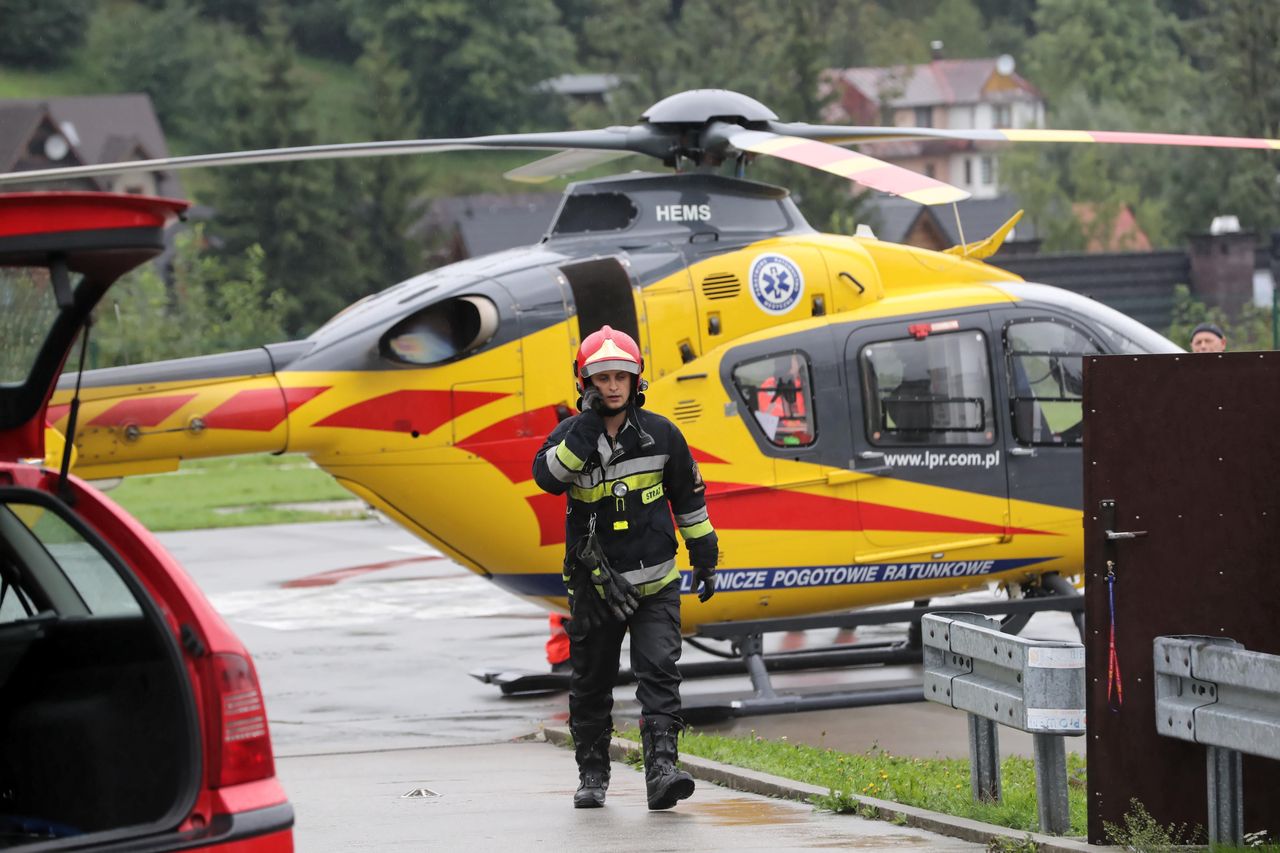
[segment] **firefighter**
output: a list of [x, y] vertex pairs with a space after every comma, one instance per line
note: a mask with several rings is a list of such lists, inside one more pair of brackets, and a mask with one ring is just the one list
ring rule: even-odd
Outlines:
[[705, 506], [704, 484], [683, 435], [670, 420], [644, 410], [643, 356], [632, 337], [607, 325], [583, 339], [574, 365], [579, 414], [561, 422], [538, 451], [532, 467], [536, 483], [550, 494], [568, 493], [564, 579], [570, 598], [570, 721], [581, 783], [574, 796], [575, 808], [592, 808], [604, 805], [610, 775], [609, 746], [612, 730], [613, 692], [623, 637], [630, 630], [631, 665], [637, 680], [648, 805], [653, 810], [668, 809], [694, 792], [693, 778], [677, 768], [677, 739], [684, 726], [680, 717], [680, 579], [673, 517], [688, 550], [694, 588], [704, 602], [714, 593], [718, 543]]

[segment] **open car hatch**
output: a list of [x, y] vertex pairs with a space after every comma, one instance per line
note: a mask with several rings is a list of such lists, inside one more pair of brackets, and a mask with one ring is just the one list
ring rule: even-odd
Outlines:
[[45, 410], [62, 367], [88, 317], [108, 288], [124, 273], [161, 253], [164, 245], [164, 231], [189, 205], [185, 201], [134, 195], [82, 192], [0, 194], [0, 460], [7, 461], [44, 456]]

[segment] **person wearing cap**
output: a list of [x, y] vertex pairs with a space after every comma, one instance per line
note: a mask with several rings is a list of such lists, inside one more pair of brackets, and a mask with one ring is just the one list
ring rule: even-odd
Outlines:
[[1227, 349], [1225, 334], [1219, 326], [1210, 322], [1202, 322], [1193, 329], [1190, 342], [1192, 353], [1208, 353], [1223, 352]]
[[623, 638], [629, 629], [631, 666], [637, 681], [648, 805], [653, 810], [668, 809], [694, 792], [693, 778], [676, 767], [678, 734], [683, 728], [679, 689], [681, 575], [676, 560], [676, 528], [684, 540], [692, 570], [692, 587], [704, 602], [714, 594], [719, 541], [708, 517], [704, 484], [682, 432], [668, 419], [644, 410], [643, 357], [631, 336], [607, 325], [584, 338], [573, 366], [580, 413], [559, 423], [534, 457], [533, 476], [539, 487], [552, 494], [567, 494], [565, 580], [570, 602], [570, 718], [580, 783], [574, 797], [575, 808], [603, 807], [609, 782], [613, 695]]

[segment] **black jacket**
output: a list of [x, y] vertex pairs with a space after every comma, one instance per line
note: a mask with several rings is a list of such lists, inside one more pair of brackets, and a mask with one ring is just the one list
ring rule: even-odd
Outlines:
[[[668, 419], [642, 409], [632, 409], [612, 445], [606, 434], [593, 446], [583, 437], [579, 414], [560, 423], [536, 454], [533, 464], [533, 478], [542, 489], [553, 494], [569, 493], [566, 522], [566, 545], [569, 550], [587, 536], [592, 515], [607, 559], [643, 595], [653, 594], [680, 576], [674, 560], [676, 551], [675, 526], [679, 529], [692, 553], [714, 533], [706, 511], [703, 481], [681, 431]], [[633, 416], [654, 441], [651, 447], [643, 449]], [[715, 565], [714, 551], [701, 562]]]

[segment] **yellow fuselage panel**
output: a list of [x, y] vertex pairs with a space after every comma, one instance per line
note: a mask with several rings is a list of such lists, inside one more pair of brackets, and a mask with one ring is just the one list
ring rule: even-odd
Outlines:
[[[1011, 528], [1009, 499], [764, 455], [720, 375], [725, 356], [735, 346], [825, 325], [1007, 304], [1012, 298], [993, 282], [1017, 277], [973, 261], [861, 239], [814, 234], [770, 240], [708, 258], [633, 291], [649, 379], [648, 406], [681, 426], [708, 485], [710, 514], [724, 554], [721, 592], [710, 602], [686, 607], [685, 624], [831, 611], [962, 591], [996, 580], [1018, 580], [1047, 570], [1080, 571], [1079, 511], [1014, 503], [1015, 517], [1036, 519], [1035, 530]], [[544, 494], [531, 479], [532, 457], [546, 434], [573, 409], [577, 394], [570, 369], [580, 335], [576, 316], [459, 360], [430, 367], [351, 371], [286, 370], [277, 374], [87, 390], [77, 432], [78, 470], [88, 473], [155, 461], [267, 451], [305, 452], [349, 489], [469, 568], [491, 576], [508, 590], [552, 607], [564, 605], [558, 581], [564, 550], [564, 498]], [[767, 310], [769, 299], [752, 294], [753, 276], [784, 293], [789, 275], [803, 278], [803, 289], [786, 310]], [[944, 531], [937, 544], [912, 528], [915, 519]]]

